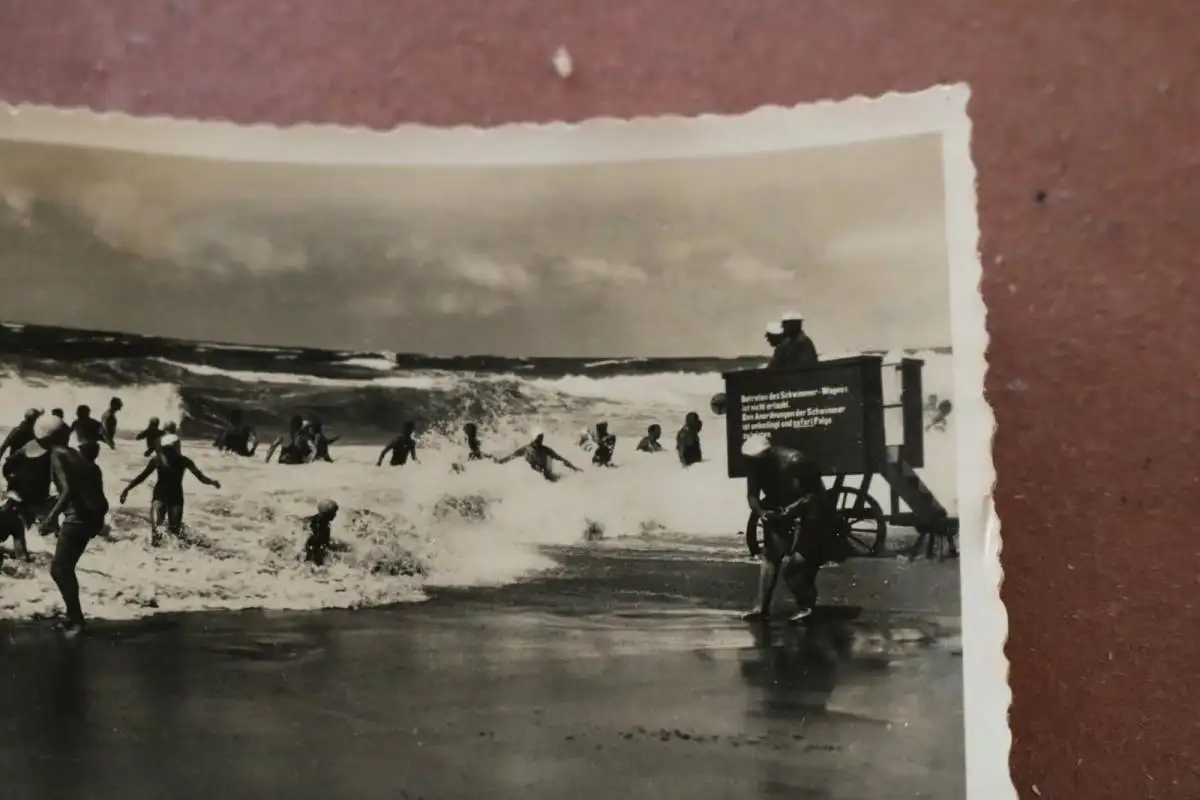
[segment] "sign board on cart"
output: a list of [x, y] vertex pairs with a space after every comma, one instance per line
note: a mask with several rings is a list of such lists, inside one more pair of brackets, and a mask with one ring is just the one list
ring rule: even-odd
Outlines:
[[883, 410], [882, 357], [860, 356], [826, 361], [798, 369], [755, 369], [725, 373], [728, 474], [733, 478], [745, 477], [746, 467], [740, 448], [750, 435], [768, 435], [773, 443], [798, 449], [821, 468], [824, 475], [882, 473], [887, 462]]

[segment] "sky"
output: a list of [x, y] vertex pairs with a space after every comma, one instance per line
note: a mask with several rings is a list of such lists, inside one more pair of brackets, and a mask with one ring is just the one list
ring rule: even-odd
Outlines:
[[818, 349], [825, 353], [950, 345], [950, 303], [940, 136], [929, 135], [735, 157], [536, 167], [374, 167], [241, 163], [0, 140], [0, 320], [212, 341], [458, 355], [567, 356], [727, 356], [762, 352], [764, 324], [788, 310], [801, 311]]

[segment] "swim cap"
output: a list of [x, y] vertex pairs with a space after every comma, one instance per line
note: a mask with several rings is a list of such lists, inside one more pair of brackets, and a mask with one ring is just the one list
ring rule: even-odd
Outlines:
[[326, 514], [335, 512], [339, 510], [338, 504], [333, 499], [324, 499], [319, 502], [317, 508], [320, 513]]
[[33, 428], [33, 433], [36, 440], [43, 441], [48, 439], [63, 431], [66, 427], [65, 421], [53, 415], [47, 416], [43, 415], [38, 417], [35, 422]]
[[770, 450], [771, 445], [766, 436], [760, 435], [752, 435], [742, 444], [742, 454], [748, 458], [756, 458], [761, 456]]
[[793, 322], [804, 322], [804, 315], [797, 311], [791, 311], [782, 315], [780, 320], [782, 323]]
[[36, 419], [41, 416], [43, 412], [42, 409], [36, 408], [30, 408], [25, 412], [24, 417], [27, 420], [32, 420]]
[[179, 437], [174, 434], [165, 434], [159, 441], [160, 447], [165, 448], [175, 447], [181, 444]]
[[781, 322], [777, 321], [773, 321], [768, 323], [765, 330], [766, 334], [771, 335], [781, 335], [783, 332], [783, 328]]

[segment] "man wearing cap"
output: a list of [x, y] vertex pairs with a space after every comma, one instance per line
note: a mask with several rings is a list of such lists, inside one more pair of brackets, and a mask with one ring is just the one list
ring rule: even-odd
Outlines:
[[14, 540], [14, 547], [17, 557], [28, 560], [25, 532], [36, 523], [40, 514], [48, 509], [51, 493], [51, 471], [49, 450], [37, 441], [52, 436], [56, 428], [65, 427], [65, 423], [55, 417], [40, 416], [31, 427], [30, 438], [20, 449], [13, 452], [3, 466], [3, 473], [8, 493], [6, 505], [15, 512], [21, 523], [21, 529], [19, 533], [14, 529], [10, 534]]
[[812, 365], [819, 361], [815, 346], [804, 330], [804, 316], [797, 312], [788, 312], [781, 320], [782, 341], [776, 349], [768, 367], [779, 369], [794, 369]]
[[84, 620], [79, 595], [79, 585], [75, 570], [78, 562], [91, 539], [102, 532], [109, 507], [104, 492], [100, 469], [96, 464], [88, 462], [80, 453], [68, 446], [71, 431], [61, 419], [52, 416], [41, 419], [36, 432], [38, 444], [49, 451], [52, 480], [58, 491], [58, 500], [39, 526], [43, 534], [52, 532], [57, 518], [61, 515], [55, 552], [49, 571], [63, 598], [66, 611], [64, 634], [70, 637], [79, 634], [83, 630]]
[[785, 339], [781, 322], [777, 321], [773, 321], [767, 324], [764, 337], [772, 352], [772, 358], [774, 359], [779, 347], [784, 343]]
[[11, 430], [0, 444], [0, 460], [7, 453], [14, 454], [20, 450], [28, 443], [34, 440], [33, 428], [37, 419], [42, 416], [42, 409], [31, 408], [25, 412], [23, 419]]
[[190, 458], [181, 453], [182, 442], [176, 434], [165, 434], [160, 438], [158, 449], [150, 458], [143, 470], [134, 478], [120, 494], [120, 502], [124, 506], [130, 492], [149, 478], [151, 474], [157, 473], [156, 482], [152, 491], [151, 516], [151, 546], [158, 546], [162, 543], [161, 528], [165, 525], [169, 533], [177, 537], [182, 533], [183, 525], [184, 502], [183, 479], [188, 472], [205, 484], [220, 490], [221, 483], [205, 475]]
[[766, 620], [769, 616], [772, 596], [781, 575], [796, 601], [797, 609], [791, 619], [796, 622], [811, 614], [817, 598], [815, 582], [818, 571], [829, 555], [828, 543], [833, 530], [829, 497], [817, 467], [796, 450], [772, 444], [765, 436], [752, 435], [743, 443], [742, 454], [748, 461], [747, 500], [751, 510], [762, 522], [764, 535], [758, 604], [743, 617], [748, 620]]

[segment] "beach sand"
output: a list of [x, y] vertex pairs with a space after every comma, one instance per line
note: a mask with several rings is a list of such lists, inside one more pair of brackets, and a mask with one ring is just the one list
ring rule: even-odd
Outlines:
[[504, 588], [437, 590], [426, 603], [354, 611], [194, 613], [94, 624], [85, 639], [64, 643], [44, 623], [0, 622], [0, 662], [6, 679], [0, 693], [0, 784], [15, 798], [345, 798], [838, 798], [948, 798], [965, 796], [960, 629], [956, 564], [886, 558], [851, 562], [821, 574], [822, 609], [808, 626], [750, 626], [735, 617], [751, 598], [756, 569], [730, 545], [725, 557], [623, 545], [548, 550], [560, 568]]

